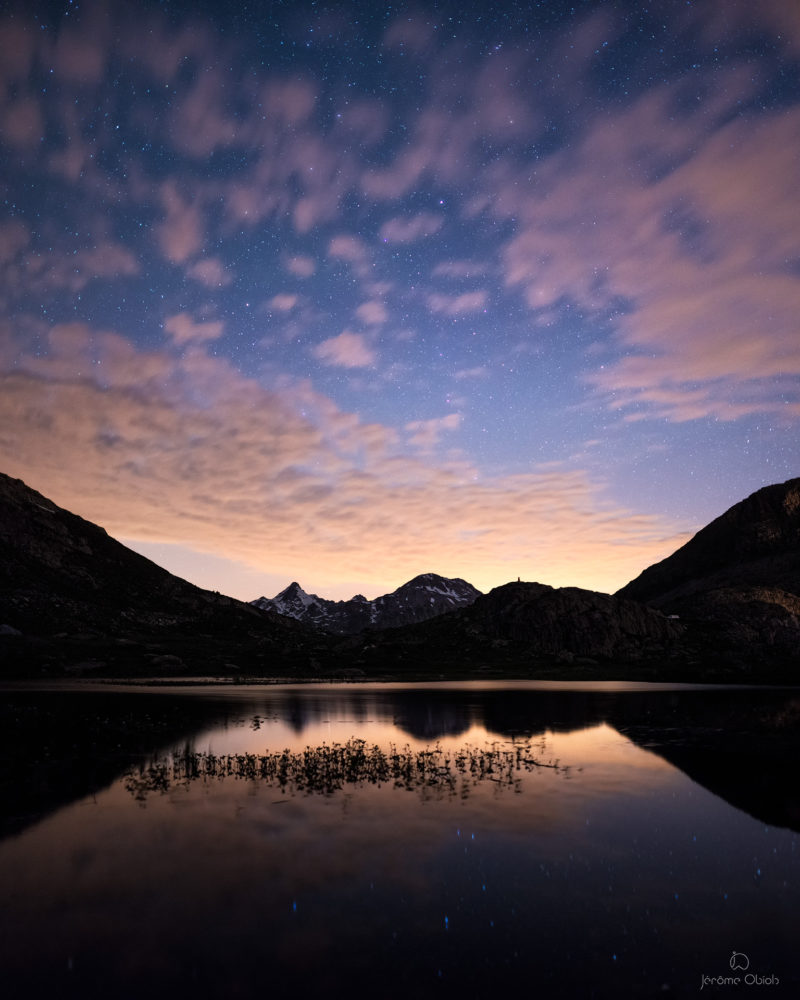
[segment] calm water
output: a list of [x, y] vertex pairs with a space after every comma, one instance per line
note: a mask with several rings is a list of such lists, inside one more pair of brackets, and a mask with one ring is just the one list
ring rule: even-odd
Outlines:
[[[685, 690], [599, 685], [559, 690], [557, 685], [353, 686], [196, 689], [160, 695], [66, 693], [49, 696], [48, 713], [36, 716], [32, 694], [23, 709], [42, 726], [41, 739], [79, 704], [102, 720], [107, 732], [75, 766], [103, 760], [91, 773], [72, 774], [67, 791], [53, 780], [52, 750], [29, 774], [17, 758], [21, 791], [7, 778], [6, 836], [0, 843], [0, 967], [6, 996], [201, 997], [496, 997], [510, 990], [534, 997], [688, 996], [700, 992], [703, 976], [739, 978], [739, 985], [706, 982], [701, 995], [796, 996], [800, 985], [800, 854], [796, 759], [786, 753], [781, 733], [796, 733], [799, 693]], [[159, 720], [149, 746], [130, 748], [116, 730], [121, 705], [129, 715]], [[45, 774], [50, 785], [35, 804], [14, 798]]]

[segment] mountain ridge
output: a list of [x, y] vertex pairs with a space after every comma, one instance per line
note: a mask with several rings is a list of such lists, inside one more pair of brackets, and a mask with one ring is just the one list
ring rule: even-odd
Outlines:
[[461, 578], [446, 578], [434, 573], [429, 572], [418, 575], [392, 592], [370, 600], [359, 594], [346, 601], [332, 601], [304, 591], [296, 581], [290, 584], [274, 598], [261, 597], [251, 602], [253, 606], [293, 618], [330, 633], [342, 635], [356, 634], [366, 629], [382, 629], [417, 623], [470, 604], [482, 593]]
[[[191, 585], [112, 539], [105, 530], [61, 508], [20, 481], [0, 474], [0, 670], [4, 676], [240, 676], [276, 678], [371, 677], [382, 678], [507, 677], [796, 682], [800, 657], [800, 479], [766, 488], [730, 509], [669, 558], [650, 568], [615, 595], [516, 581], [482, 595], [466, 583], [425, 573], [373, 602], [358, 594], [349, 602], [329, 602], [351, 615], [351, 625], [337, 633]], [[313, 607], [324, 613], [323, 601], [293, 583], [277, 596], [296, 603], [299, 617]], [[401, 613], [424, 621], [391, 620]], [[430, 616], [440, 598], [445, 612]], [[646, 587], [645, 601], [631, 593]]]

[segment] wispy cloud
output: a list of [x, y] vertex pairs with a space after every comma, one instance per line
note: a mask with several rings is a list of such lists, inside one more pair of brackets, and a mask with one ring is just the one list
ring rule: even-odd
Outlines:
[[456, 295], [449, 295], [442, 293], [433, 293], [428, 296], [428, 305], [432, 312], [445, 314], [453, 317], [475, 312], [483, 309], [488, 300], [488, 293], [484, 290], [477, 290]]
[[426, 451], [432, 450], [439, 442], [443, 433], [455, 431], [460, 427], [463, 416], [459, 413], [452, 413], [442, 417], [419, 421], [413, 421], [406, 424], [405, 429], [409, 436], [408, 444]]
[[169, 180], [163, 184], [160, 193], [165, 216], [162, 223], [156, 228], [156, 238], [165, 257], [173, 263], [182, 264], [203, 249], [204, 242], [204, 228], [201, 210], [198, 204], [184, 197], [179, 191], [175, 181]]
[[312, 353], [325, 364], [348, 368], [366, 367], [375, 364], [376, 354], [363, 335], [345, 330], [340, 334], [324, 341], [312, 348]]
[[[321, 576], [359, 580], [384, 588], [388, 579], [400, 583], [425, 566], [468, 577], [484, 588], [516, 576], [613, 590], [684, 538], [669, 525], [602, 501], [602, 491], [581, 472], [556, 469], [486, 481], [467, 465], [425, 461], [402, 454], [394, 431], [344, 412], [303, 383], [270, 392], [199, 349], [188, 349], [179, 357], [137, 350], [124, 338], [75, 324], [49, 332], [49, 358], [1, 354], [0, 461], [8, 474], [19, 475], [62, 504], [131, 539], [176, 542], [312, 582]], [[456, 413], [439, 420], [419, 422], [407, 432], [434, 441], [437, 435], [458, 429]]]
[[385, 324], [388, 319], [388, 312], [383, 302], [379, 300], [370, 300], [359, 305], [356, 310], [356, 316], [365, 326], [379, 326]]
[[220, 321], [212, 321], [196, 322], [186, 311], [167, 318], [164, 324], [164, 328], [176, 344], [184, 344], [192, 342], [202, 342], [219, 338], [224, 331], [224, 323]]
[[420, 213], [409, 218], [397, 217], [387, 220], [381, 227], [379, 233], [381, 239], [388, 243], [410, 243], [432, 235], [440, 230], [445, 219], [440, 215], [429, 213]]

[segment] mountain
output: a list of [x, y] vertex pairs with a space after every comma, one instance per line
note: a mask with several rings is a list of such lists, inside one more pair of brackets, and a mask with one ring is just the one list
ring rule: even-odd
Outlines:
[[305, 593], [295, 582], [263, 608], [195, 587], [121, 545], [100, 527], [64, 510], [20, 481], [0, 474], [0, 676], [223, 676], [296, 677], [357, 676], [407, 678], [456, 677], [616, 678], [795, 682], [800, 666], [800, 479], [769, 487], [741, 502], [703, 529], [687, 544], [614, 595], [521, 582], [506, 584], [482, 596], [466, 582], [425, 574], [373, 602], [360, 597], [333, 603]]
[[347, 601], [332, 601], [308, 594], [295, 581], [272, 599], [261, 597], [251, 603], [256, 607], [288, 616], [328, 632], [343, 635], [357, 634], [367, 628], [382, 629], [417, 623], [471, 604], [481, 593], [465, 580], [445, 578], [433, 573], [420, 574], [393, 592], [371, 601], [359, 594]]
[[447, 672], [466, 668], [478, 673], [514, 676], [547, 676], [560, 669], [583, 676], [607, 676], [608, 665], [613, 665], [614, 676], [633, 675], [643, 670], [684, 667], [683, 624], [635, 601], [576, 588], [557, 589], [538, 583], [518, 582], [506, 584], [478, 597], [471, 605], [419, 624], [372, 634], [361, 650], [357, 663], [368, 674], [382, 668], [396, 674], [409, 671]]
[[263, 673], [282, 672], [308, 659], [307, 644], [315, 640], [299, 623], [257, 610], [246, 603], [199, 588], [175, 576], [110, 537], [104, 529], [65, 510], [16, 479], [0, 474], [0, 658], [5, 674], [33, 669], [47, 673], [182, 673], [188, 669], [200, 673], [261, 669]]
[[726, 587], [758, 587], [781, 590], [800, 597], [800, 477], [783, 483], [765, 487], [735, 505], [702, 529], [682, 547], [669, 557], [650, 567], [619, 591], [618, 595], [660, 606], [668, 606], [695, 593]]
[[800, 664], [800, 477], [764, 488], [731, 507], [699, 532], [672, 555], [649, 568], [619, 591], [617, 596], [631, 598], [680, 616], [696, 643], [697, 654], [707, 663], [714, 660], [752, 669], [764, 664], [783, 664], [789, 678], [795, 677]]

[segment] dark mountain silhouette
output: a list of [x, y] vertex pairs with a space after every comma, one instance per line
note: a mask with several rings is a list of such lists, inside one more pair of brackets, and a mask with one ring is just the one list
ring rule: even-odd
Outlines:
[[369, 674], [380, 664], [392, 664], [395, 673], [425, 664], [430, 670], [457, 670], [459, 663], [490, 674], [509, 673], [515, 676], [543, 676], [557, 668], [570, 675], [601, 671], [612, 662], [618, 674], [635, 674], [640, 667], [663, 666], [682, 657], [684, 627], [656, 610], [630, 600], [576, 588], [555, 589], [538, 583], [514, 582], [494, 589], [469, 606], [419, 624], [372, 634], [361, 651], [359, 663]]
[[793, 678], [800, 664], [800, 477], [762, 489], [726, 511], [703, 529], [673, 555], [644, 571], [639, 577], [621, 589], [617, 596], [636, 599], [681, 617], [705, 662], [718, 661], [752, 670], [764, 665], [781, 666], [787, 678]]
[[65, 510], [16, 479], [0, 474], [0, 658], [6, 673], [34, 669], [52, 673], [116, 673], [123, 671], [179, 674], [186, 671], [230, 673], [237, 670], [282, 671], [307, 659], [307, 631], [296, 622], [257, 610], [250, 605], [195, 586], [175, 576], [111, 538], [104, 529]]
[[[348, 632], [368, 618], [370, 627], [358, 634], [333, 635], [292, 618], [192, 586], [119, 544], [100, 527], [62, 509], [18, 480], [0, 475], [0, 671], [6, 676], [87, 674], [156, 676], [197, 675], [429, 677], [441, 676], [594, 677], [699, 680], [795, 680], [800, 656], [800, 590], [798, 584], [800, 480], [762, 490], [712, 523], [676, 554], [646, 572], [615, 595], [522, 582], [507, 584], [481, 596], [468, 584], [427, 573], [377, 601], [325, 602], [333, 607], [350, 604]], [[292, 584], [279, 598], [296, 605], [297, 617], [318, 599]], [[461, 602], [461, 606], [421, 622], [417, 619]], [[379, 628], [405, 619], [418, 623]]]
[[800, 598], [800, 477], [783, 483], [765, 487], [734, 506], [701, 530], [674, 554], [647, 569], [619, 591], [617, 595], [664, 607], [694, 594], [720, 588], [744, 587], [780, 590]]
[[470, 604], [480, 595], [480, 591], [464, 580], [445, 578], [434, 573], [425, 573], [416, 577], [389, 594], [370, 600], [359, 594], [347, 601], [330, 601], [305, 592], [295, 581], [272, 599], [262, 597], [252, 602], [254, 606], [286, 615], [330, 633], [343, 634], [356, 634], [366, 629], [383, 629], [424, 621], [463, 606]]

